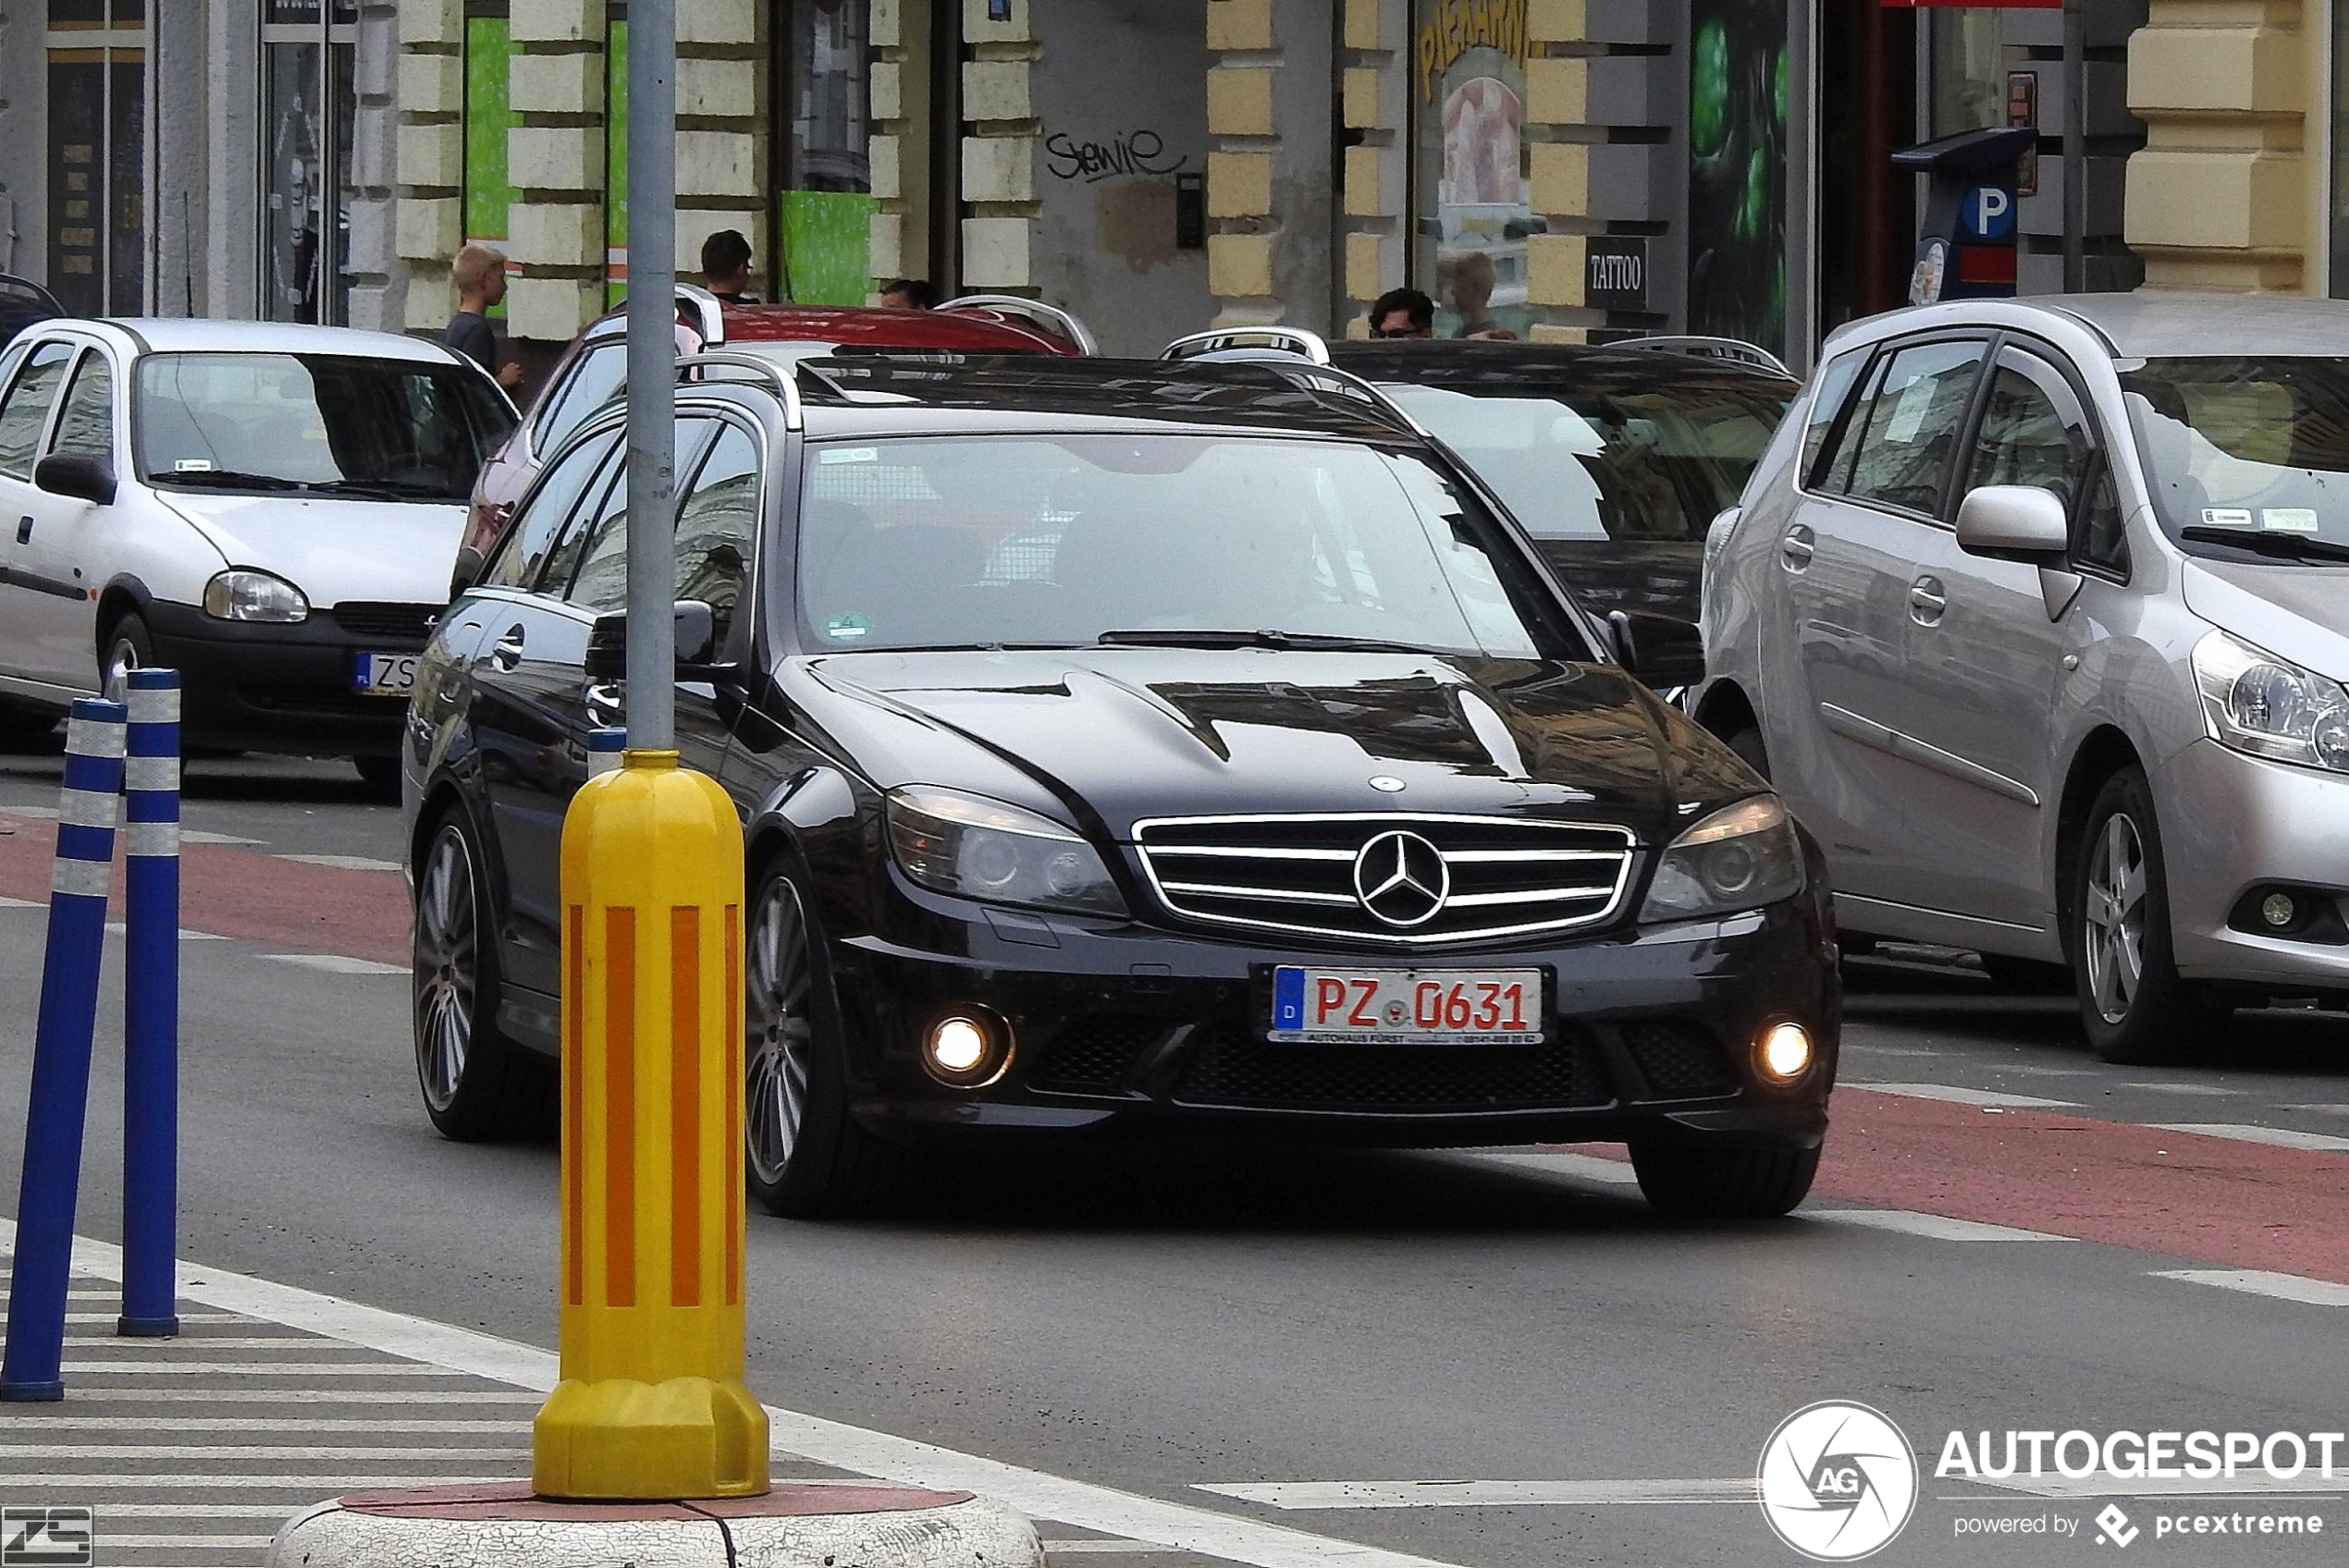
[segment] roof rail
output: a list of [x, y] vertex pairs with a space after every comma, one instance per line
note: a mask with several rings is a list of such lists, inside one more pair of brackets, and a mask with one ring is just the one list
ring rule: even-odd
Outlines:
[[744, 372], [744, 375], [729, 378], [705, 374], [690, 377], [704, 381], [729, 379], [741, 381], [756, 379], [774, 388], [783, 402], [786, 430], [797, 433], [805, 428], [804, 408], [793, 368], [753, 354], [738, 351], [708, 351], [679, 357], [676, 362], [681, 377], [695, 372], [724, 371]]
[[1423, 424], [1380, 386], [1364, 378], [1324, 362], [1316, 362], [1299, 355], [1260, 348], [1224, 351], [1211, 350], [1176, 362], [1193, 364], [1246, 363], [1263, 367], [1303, 387], [1334, 390], [1346, 398], [1367, 404], [1373, 417], [1424, 439], [1433, 439]]
[[1677, 335], [1633, 337], [1607, 343], [1605, 347], [1645, 349], [1718, 359], [1753, 365], [1793, 378], [1793, 373], [1780, 359], [1754, 344], [1728, 337], [1694, 335]]
[[1100, 352], [1099, 343], [1085, 324], [1071, 312], [1045, 303], [1017, 296], [992, 294], [975, 294], [952, 299], [934, 308], [939, 311], [967, 309], [993, 311], [1002, 314], [1024, 317], [1065, 338], [1083, 355], [1097, 356]]
[[1187, 361], [1243, 349], [1270, 349], [1301, 358], [1316, 365], [1329, 366], [1332, 357], [1326, 342], [1320, 335], [1302, 328], [1271, 325], [1211, 329], [1182, 337], [1168, 344], [1159, 356], [1162, 361]]
[[722, 303], [707, 289], [681, 281], [675, 284], [675, 293], [681, 308], [689, 311], [695, 318], [695, 329], [705, 344], [722, 344], [725, 340]]

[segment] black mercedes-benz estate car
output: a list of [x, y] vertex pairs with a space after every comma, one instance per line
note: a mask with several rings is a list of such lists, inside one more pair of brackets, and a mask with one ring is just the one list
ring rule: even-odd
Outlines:
[[[1815, 1171], [1836, 1060], [1839, 1001], [1820, 857], [1760, 779], [1618, 664], [1609, 628], [1580, 606], [1493, 496], [1364, 383], [1310, 365], [856, 359], [809, 362], [794, 375], [717, 356], [688, 362], [678, 410], [679, 731], [685, 762], [720, 780], [741, 809], [748, 860], [748, 1166], [756, 1197], [781, 1213], [856, 1207], [923, 1138], [1167, 1129], [1427, 1146], [1624, 1140], [1650, 1199], [1679, 1213], [1775, 1215], [1801, 1202]], [[403, 769], [415, 888], [415, 1051], [427, 1111], [452, 1138], [499, 1137], [542, 1124], [559, 1031], [558, 837], [594, 731], [622, 717], [611, 652], [624, 636], [621, 409], [586, 422], [556, 455], [446, 617], [419, 670]]]

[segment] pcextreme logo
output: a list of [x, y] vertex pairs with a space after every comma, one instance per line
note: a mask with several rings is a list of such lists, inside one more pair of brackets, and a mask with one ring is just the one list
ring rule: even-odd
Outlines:
[[1831, 1401], [1808, 1405], [1779, 1425], [1763, 1449], [1758, 1473], [1761, 1509], [1773, 1532], [1790, 1549], [1818, 1562], [1846, 1562], [1866, 1558], [1896, 1539], [1912, 1518], [1919, 1488], [1919, 1469], [1908, 1439], [1888, 1416], [1866, 1405]]

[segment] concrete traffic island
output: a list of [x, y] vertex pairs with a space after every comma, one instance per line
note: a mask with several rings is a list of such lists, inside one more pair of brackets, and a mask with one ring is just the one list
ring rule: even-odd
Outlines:
[[317, 1505], [294, 1516], [277, 1535], [265, 1557], [265, 1568], [1043, 1568], [1044, 1557], [1035, 1529], [1026, 1519], [963, 1492], [942, 1492], [870, 1483], [780, 1484], [763, 1496], [697, 1502], [574, 1502], [538, 1498], [526, 1482], [356, 1494]]

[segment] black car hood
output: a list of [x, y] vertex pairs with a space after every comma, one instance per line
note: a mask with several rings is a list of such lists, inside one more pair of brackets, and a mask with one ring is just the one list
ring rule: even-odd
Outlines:
[[1163, 815], [1333, 811], [1465, 813], [1617, 821], [1651, 840], [1686, 815], [1682, 802], [1738, 797], [1754, 787], [1734, 757], [1614, 667], [1423, 655], [1120, 648], [1052, 652], [862, 654], [789, 660], [779, 676], [793, 704], [876, 784], [938, 783], [1019, 800], [1039, 789], [1088, 828], [1125, 840], [1135, 821]]
[[1698, 542], [1580, 540], [1538, 540], [1537, 547], [1557, 574], [1585, 605], [1602, 616], [1614, 609], [1649, 612], [1697, 624], [1703, 546]]

